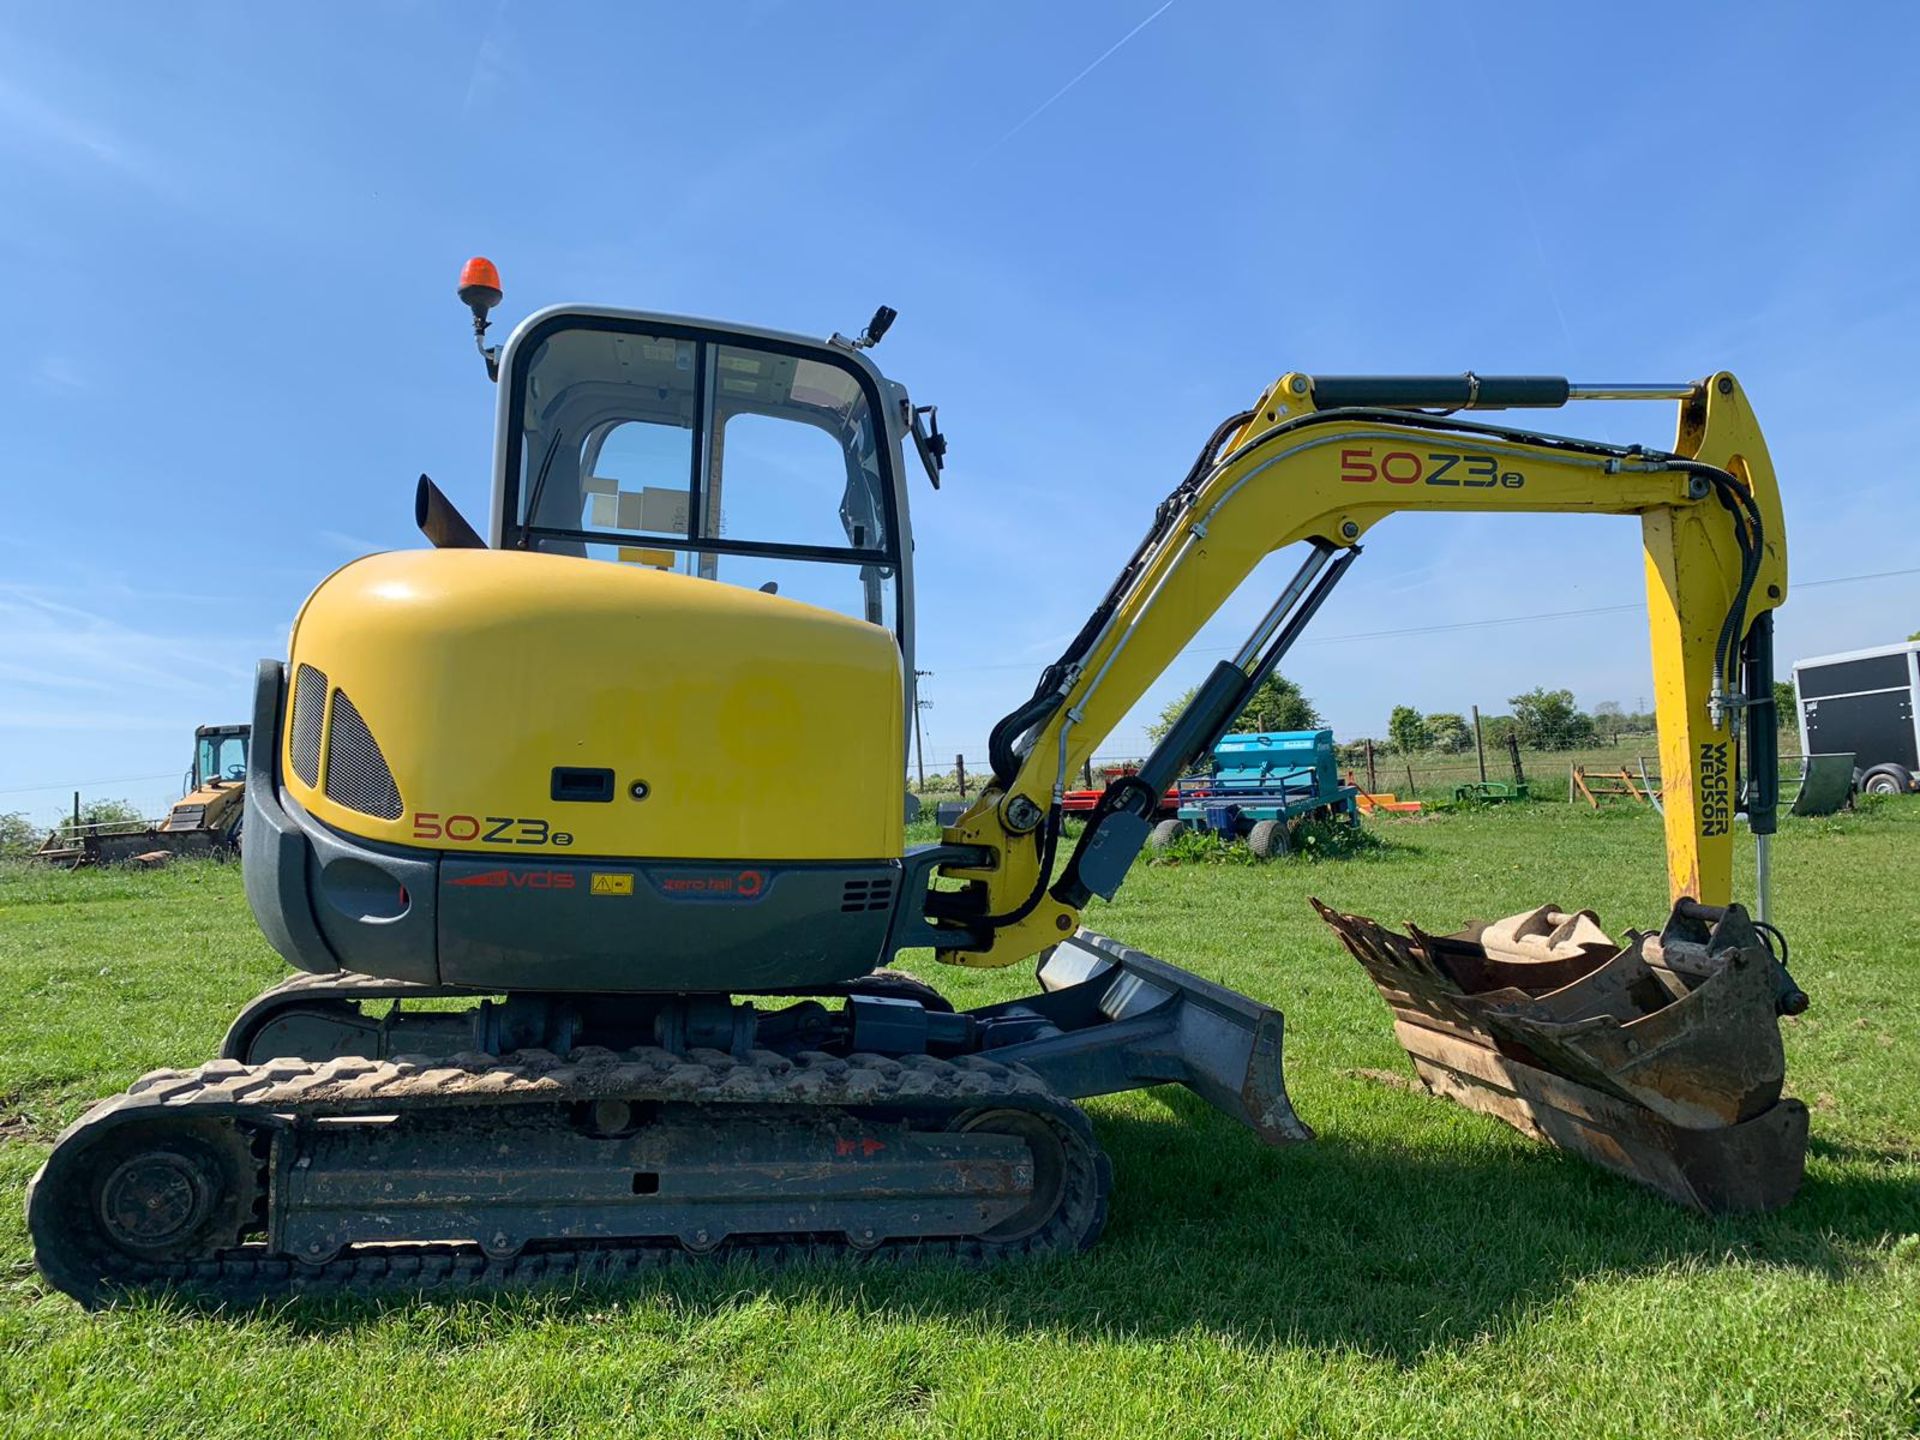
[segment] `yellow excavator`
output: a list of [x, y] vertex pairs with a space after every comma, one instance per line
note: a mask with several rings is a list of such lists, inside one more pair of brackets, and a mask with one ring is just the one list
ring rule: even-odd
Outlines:
[[[1761, 842], [1757, 923], [1765, 924], [1767, 838], [1774, 828], [1771, 613], [1787, 593], [1783, 521], [1767, 450], [1743, 392], [1729, 373], [1692, 383], [1585, 386], [1550, 377], [1334, 377], [1291, 371], [1223, 421], [1154, 517], [1103, 600], [1027, 698], [992, 729], [990, 781], [936, 843], [906, 845], [905, 717], [915, 700], [910, 470], [939, 485], [946, 447], [934, 410], [884, 376], [870, 353], [894, 318], [884, 306], [858, 337], [826, 340], [698, 319], [579, 305], [540, 310], [499, 347], [486, 343], [498, 273], [478, 259], [459, 286], [499, 399], [491, 505], [484, 536], [423, 476], [415, 498], [432, 549], [369, 555], [327, 576], [300, 609], [286, 660], [261, 663], [249, 768], [243, 860], [250, 904], [268, 940], [301, 974], [259, 997], [233, 1022], [220, 1060], [151, 1076], [98, 1105], [61, 1137], [28, 1194], [36, 1259], [54, 1284], [90, 1304], [119, 1293], [172, 1285], [225, 1297], [617, 1276], [692, 1253], [766, 1258], [834, 1252], [974, 1261], [1073, 1251], [1093, 1243], [1107, 1214], [1110, 1165], [1076, 1099], [1176, 1082], [1274, 1143], [1312, 1137], [1287, 1100], [1279, 1012], [1079, 926], [1092, 896], [1112, 897], [1149, 833], [1161, 792], [1224, 732], [1361, 552], [1361, 541], [1396, 510], [1586, 512], [1638, 517], [1643, 528], [1675, 920], [1632, 963], [1660, 963], [1676, 1005], [1735, 964], [1763, 980], [1777, 1097], [1776, 1008], [1802, 1006], [1770, 924], [1759, 930], [1733, 901], [1733, 835], [1737, 810]], [[1264, 555], [1296, 543], [1305, 558], [1233, 659], [1218, 664], [1137, 774], [1116, 778], [1071, 844], [1061, 819], [1062, 788]], [[1568, 438], [1487, 420], [1479, 412], [1667, 398], [1679, 405], [1670, 450]], [[931, 985], [886, 967], [902, 950], [964, 967], [1039, 960], [1039, 992], [957, 1012]], [[1631, 1017], [1573, 1016], [1576, 1039]]]

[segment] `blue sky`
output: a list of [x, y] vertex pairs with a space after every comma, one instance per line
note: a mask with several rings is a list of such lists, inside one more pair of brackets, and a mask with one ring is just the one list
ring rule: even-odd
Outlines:
[[[1766, 423], [1786, 499], [1796, 592], [1779, 621], [1784, 658], [1899, 639], [1920, 626], [1920, 574], [1808, 585], [1917, 566], [1915, 336], [1920, 330], [1920, 107], [1912, 77], [1920, 14], [1909, 7], [1212, 4], [550, 6], [14, 6], [0, 17], [0, 257], [7, 293], [0, 541], [0, 808], [54, 814], [73, 785], [159, 808], [184, 767], [194, 722], [245, 718], [253, 661], [280, 653], [299, 600], [328, 570], [367, 550], [412, 545], [410, 482], [425, 469], [477, 519], [484, 511], [493, 400], [451, 289], [461, 260], [485, 252], [503, 267], [508, 322], [548, 302], [582, 300], [729, 318], [813, 333], [855, 329], [880, 301], [902, 313], [876, 358], [940, 413], [954, 445], [944, 491], [919, 490], [916, 521], [930, 754], [981, 753], [986, 728], [1073, 630], [1211, 427], [1282, 371], [1548, 371], [1587, 380], [1668, 380], [1734, 368]], [[1632, 520], [1400, 518], [1383, 527], [1288, 666], [1341, 734], [1381, 733], [1393, 703], [1460, 711], [1542, 683], [1631, 705], [1650, 690], [1642, 620], [1631, 610], [1467, 628], [1470, 622], [1633, 605], [1642, 593]], [[1149, 714], [1233, 643], [1268, 595], [1240, 595], [1141, 707]], [[1669, 407], [1612, 405], [1553, 417], [1565, 429], [1667, 444]], [[1102, 750], [1139, 747], [1138, 714]]]

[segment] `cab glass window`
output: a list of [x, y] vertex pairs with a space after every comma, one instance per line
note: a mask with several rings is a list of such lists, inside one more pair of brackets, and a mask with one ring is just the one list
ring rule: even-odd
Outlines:
[[[689, 340], [567, 329], [542, 342], [528, 370], [522, 411], [519, 519], [530, 528], [687, 538], [689, 493], [694, 471], [697, 345]], [[577, 546], [550, 539], [538, 547], [579, 553]]]
[[518, 417], [515, 514], [521, 543], [544, 550], [644, 565], [779, 593], [892, 626], [899, 566], [891, 526], [884, 428], [876, 425], [866, 386], [849, 368], [778, 348], [567, 327], [542, 340], [524, 366]]
[[196, 770], [200, 783], [212, 780], [243, 780], [246, 774], [247, 737], [235, 734], [201, 736], [197, 742]]

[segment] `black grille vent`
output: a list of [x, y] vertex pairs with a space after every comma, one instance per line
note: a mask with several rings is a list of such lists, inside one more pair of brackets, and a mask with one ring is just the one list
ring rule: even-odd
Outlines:
[[887, 878], [858, 879], [845, 882], [841, 910], [845, 913], [855, 913], [890, 910], [893, 898], [893, 879]]
[[302, 664], [297, 668], [290, 721], [291, 730], [290, 757], [294, 773], [305, 785], [312, 787], [319, 783], [321, 741], [328, 676], [309, 665]]
[[328, 798], [354, 811], [386, 819], [397, 819], [404, 812], [401, 798], [387, 763], [359, 712], [342, 690], [334, 693], [327, 756], [325, 792]]

